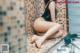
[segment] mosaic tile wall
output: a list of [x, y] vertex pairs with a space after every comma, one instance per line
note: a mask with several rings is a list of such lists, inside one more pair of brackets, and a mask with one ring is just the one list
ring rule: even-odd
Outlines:
[[26, 51], [26, 43], [27, 45], [26, 40], [26, 36], [27, 36], [25, 32], [25, 18], [24, 13], [25, 15], [24, 6], [24, 0], [0, 0], [0, 44], [9, 44], [10, 48], [9, 46], [10, 53], [24, 53], [22, 52], [26, 53], [27, 49]]

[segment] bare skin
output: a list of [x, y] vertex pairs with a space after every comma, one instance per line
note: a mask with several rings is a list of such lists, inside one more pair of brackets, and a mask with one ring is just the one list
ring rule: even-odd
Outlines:
[[[35, 30], [35, 31], [40, 32], [45, 32], [45, 34], [41, 36], [35, 35], [33, 35], [32, 40], [32, 42], [36, 41], [35, 42], [38, 48], [40, 48], [44, 41], [49, 38], [53, 37], [54, 38], [62, 36], [63, 32], [61, 29], [62, 26], [59, 24], [55, 22], [55, 2], [53, 1], [49, 4], [49, 8], [51, 15], [52, 22], [46, 21], [42, 18], [44, 17], [38, 17], [35, 21], [33, 27]], [[56, 34], [56, 32], [57, 32], [57, 33]]]

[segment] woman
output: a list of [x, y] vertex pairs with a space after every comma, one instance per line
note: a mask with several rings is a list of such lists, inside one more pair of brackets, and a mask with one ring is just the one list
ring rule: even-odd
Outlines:
[[55, 17], [55, 0], [44, 0], [46, 7], [44, 14], [40, 17], [37, 18], [34, 22], [34, 23], [33, 27], [36, 32], [45, 32], [45, 34], [41, 36], [35, 35], [33, 35], [32, 40], [32, 42], [34, 42], [34, 40], [38, 48], [40, 48], [44, 41], [49, 38], [56, 38], [62, 36], [63, 32], [61, 29], [61, 25], [57, 23], [56, 24]]

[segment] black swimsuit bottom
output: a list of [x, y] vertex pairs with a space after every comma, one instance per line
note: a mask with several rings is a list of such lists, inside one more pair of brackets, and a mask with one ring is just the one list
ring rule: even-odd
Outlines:
[[42, 16], [46, 21], [51, 21], [51, 17], [50, 12], [48, 7], [50, 3], [50, 1], [46, 8]]

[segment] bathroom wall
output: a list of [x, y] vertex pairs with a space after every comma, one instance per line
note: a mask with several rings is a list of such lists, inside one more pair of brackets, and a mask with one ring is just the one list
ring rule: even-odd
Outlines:
[[25, 11], [24, 6], [24, 0], [0, 0], [0, 44], [9, 44], [9, 48], [10, 52], [8, 53], [26, 53], [27, 49], [26, 50], [27, 44], [26, 38], [27, 36], [25, 30], [25, 15], [24, 17], [25, 13], [24, 9]]

